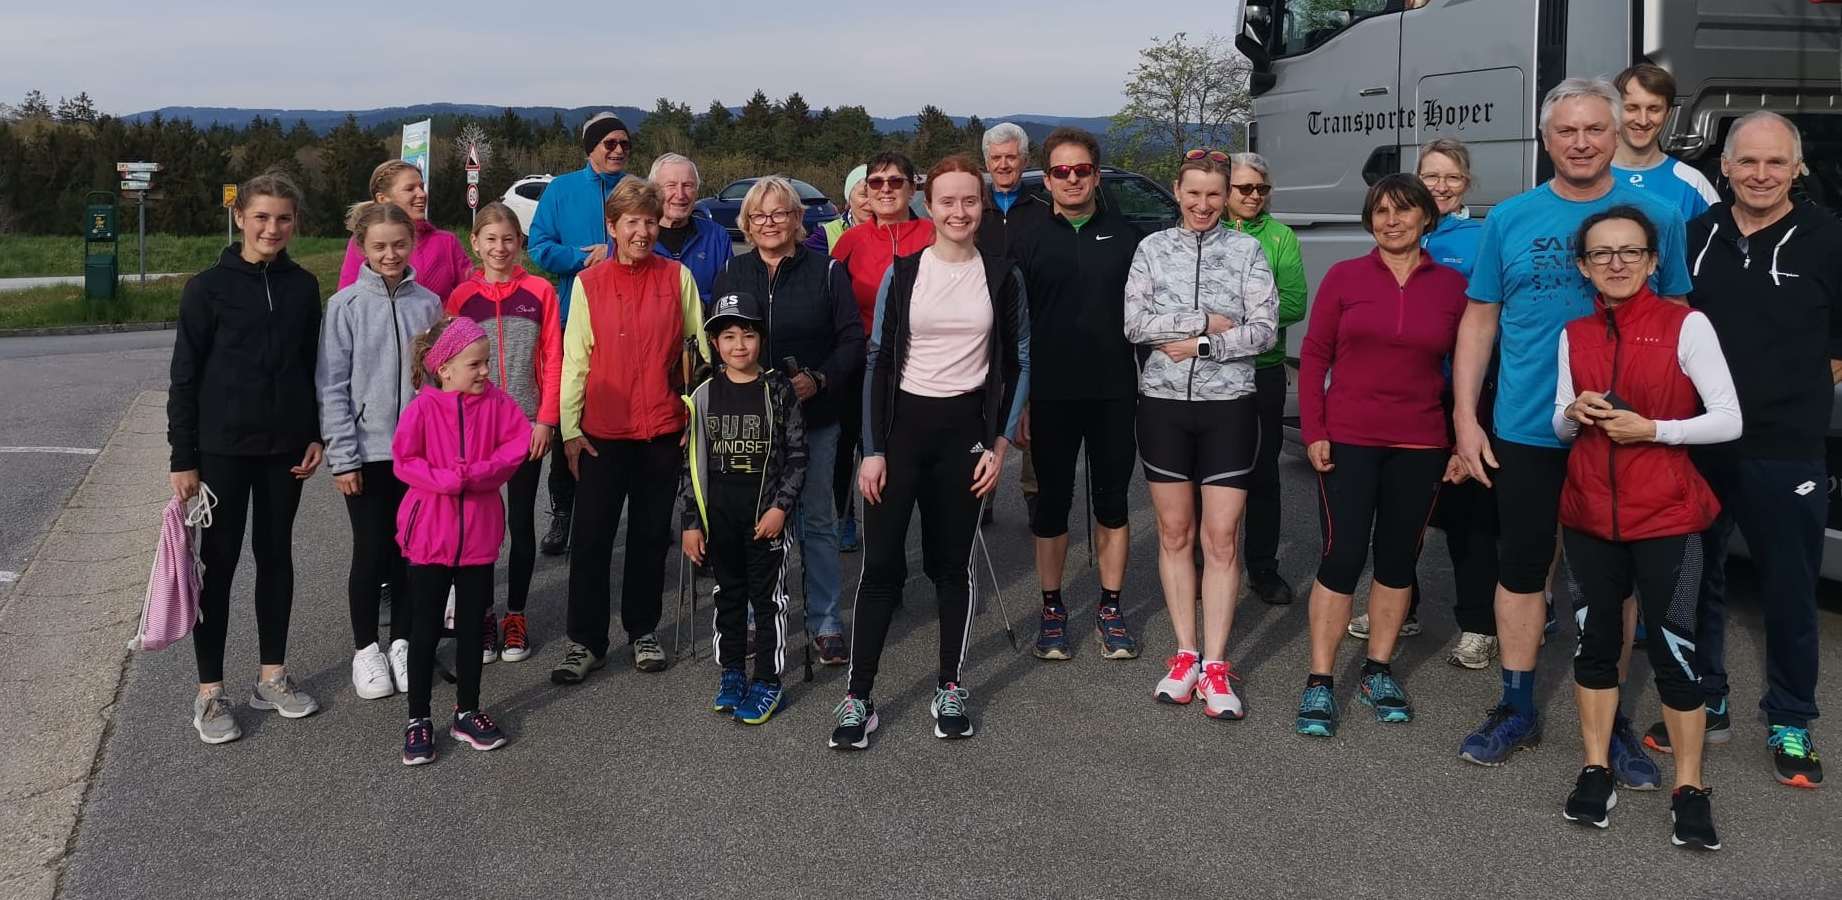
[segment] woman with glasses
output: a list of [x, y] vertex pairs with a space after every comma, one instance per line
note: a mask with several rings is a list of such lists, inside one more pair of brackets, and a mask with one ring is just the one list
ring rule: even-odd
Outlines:
[[731, 259], [713, 283], [716, 299], [732, 293], [750, 294], [765, 305], [766, 323], [759, 350], [763, 366], [784, 368], [800, 401], [806, 432], [808, 470], [816, 474], [806, 479], [799, 501], [795, 532], [800, 542], [807, 633], [823, 665], [840, 665], [848, 660], [840, 615], [841, 565], [830, 473], [839, 444], [840, 416], [845, 407], [858, 405], [860, 394], [851, 391], [862, 365], [865, 338], [847, 273], [842, 265], [800, 243], [804, 237], [803, 206], [792, 184], [782, 176], [759, 178], [743, 198], [738, 221], [753, 250]]
[[[1272, 186], [1268, 164], [1259, 154], [1247, 152], [1228, 155], [1212, 150], [1191, 151], [1191, 155], [1204, 154], [1230, 165], [1230, 193], [1226, 205], [1228, 227], [1253, 236], [1263, 248], [1279, 294], [1277, 318], [1278, 333], [1275, 345], [1254, 359], [1255, 404], [1262, 434], [1280, 435], [1288, 387], [1285, 363], [1287, 347], [1286, 328], [1301, 321], [1305, 315], [1307, 288], [1299, 242], [1294, 231], [1267, 212]], [[1260, 446], [1248, 491], [1244, 546], [1245, 565], [1252, 592], [1267, 604], [1284, 605], [1293, 601], [1293, 588], [1279, 575], [1278, 560], [1281, 503], [1278, 459], [1281, 441], [1271, 439]]]
[[1349, 623], [1353, 594], [1373, 547], [1373, 576], [1368, 599], [1372, 629], [1360, 675], [1359, 698], [1384, 725], [1410, 722], [1414, 709], [1390, 667], [1399, 628], [1407, 614], [1422, 536], [1443, 480], [1458, 481], [1463, 468], [1452, 454], [1442, 397], [1446, 389], [1445, 363], [1452, 351], [1467, 302], [1465, 277], [1432, 261], [1419, 245], [1440, 217], [1431, 194], [1414, 175], [1383, 176], [1367, 193], [1361, 219], [1378, 244], [1368, 255], [1334, 264], [1319, 284], [1302, 348], [1299, 382], [1300, 426], [1310, 464], [1318, 473], [1323, 552], [1309, 602], [1310, 667], [1294, 726], [1300, 734], [1333, 737], [1340, 723], [1334, 684], [1338, 644]]
[[1572, 441], [1559, 511], [1569, 576], [1582, 613], [1574, 671], [1585, 764], [1563, 809], [1565, 819], [1604, 828], [1617, 798], [1608, 756], [1619, 696], [1619, 661], [1624, 639], [1623, 606], [1635, 587], [1648, 628], [1645, 641], [1674, 755], [1673, 844], [1720, 850], [1701, 769], [1705, 722], [1697, 677], [1691, 664], [1695, 649], [1702, 533], [1716, 518], [1720, 504], [1690, 459], [1686, 446], [1728, 442], [1741, 436], [1742, 418], [1732, 379], [1713, 326], [1703, 313], [1663, 300], [1647, 284], [1657, 265], [1657, 226], [1637, 208], [1621, 204], [1585, 219], [1574, 242], [1578, 267], [1597, 291], [1596, 312], [1568, 323], [1560, 337], [1552, 429], [1562, 441]]
[[[1254, 400], [1254, 357], [1275, 346], [1278, 294], [1261, 243], [1244, 233], [1219, 227], [1229, 193], [1230, 165], [1205, 153], [1182, 162], [1173, 189], [1183, 215], [1178, 225], [1146, 237], [1137, 247], [1125, 288], [1124, 336], [1138, 346], [1141, 363], [1136, 421], [1137, 442], [1159, 529], [1159, 575], [1178, 646], [1153, 694], [1161, 702], [1185, 704], [1198, 697], [1210, 718], [1241, 719], [1246, 710], [1230, 683], [1235, 677], [1226, 655], [1240, 579], [1238, 535], [1251, 473], [1262, 442], [1282, 439], [1261, 433]], [[1202, 630], [1197, 629], [1198, 576], [1192, 554], [1200, 530], [1204, 561], [1201, 580]], [[1200, 529], [1195, 505], [1201, 495]]]

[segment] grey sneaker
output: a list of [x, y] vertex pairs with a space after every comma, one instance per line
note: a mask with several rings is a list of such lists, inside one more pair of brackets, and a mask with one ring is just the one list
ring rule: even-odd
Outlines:
[[668, 666], [668, 659], [653, 633], [648, 633], [638, 637], [633, 643], [634, 665], [638, 671], [652, 673], [665, 671]]
[[280, 678], [273, 681], [259, 680], [249, 701], [250, 707], [260, 710], [273, 710], [286, 718], [302, 718], [312, 715], [319, 708], [316, 700], [295, 686], [285, 672]]
[[1499, 652], [1498, 637], [1470, 632], [1462, 632], [1454, 649], [1447, 658], [1447, 662], [1453, 666], [1476, 670], [1486, 668]]
[[[1363, 640], [1369, 639], [1370, 631], [1370, 621], [1368, 613], [1352, 618], [1346, 632], [1351, 636]], [[1410, 615], [1403, 622], [1398, 632], [1398, 637], [1409, 637], [1416, 636], [1422, 633], [1422, 627], [1416, 616]]]
[[563, 661], [551, 671], [550, 680], [559, 685], [582, 683], [590, 672], [606, 667], [606, 654], [598, 656], [594, 654], [585, 646], [565, 640], [565, 655]]
[[220, 688], [210, 694], [198, 696], [194, 699], [192, 724], [202, 741], [208, 744], [220, 744], [238, 740], [241, 736], [241, 731], [231, 712], [231, 705]]

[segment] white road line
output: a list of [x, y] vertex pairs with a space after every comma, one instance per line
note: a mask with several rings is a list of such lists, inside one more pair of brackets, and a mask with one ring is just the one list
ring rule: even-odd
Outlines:
[[0, 584], [4, 584], [16, 582], [19, 576], [17, 572], [9, 571], [0, 571]]
[[83, 455], [99, 455], [100, 449], [90, 448], [39, 446], [0, 446], [0, 453], [41, 453]]

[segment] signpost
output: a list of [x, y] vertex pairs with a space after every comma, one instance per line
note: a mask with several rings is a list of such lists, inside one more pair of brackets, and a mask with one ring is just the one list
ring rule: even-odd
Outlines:
[[426, 119], [420, 122], [408, 123], [403, 126], [400, 158], [417, 166], [423, 177], [425, 189], [429, 187], [432, 120]]
[[153, 162], [117, 162], [116, 170], [121, 177], [120, 186], [121, 190], [134, 196], [137, 202], [140, 283], [144, 286], [146, 282], [146, 229], [145, 212], [148, 195], [153, 190], [152, 179], [154, 174], [162, 170], [162, 164]]
[[470, 210], [476, 215], [479, 204], [479, 185], [481, 169], [480, 148], [476, 145], [468, 146], [465, 167], [467, 182], [466, 200]]
[[238, 185], [232, 183], [222, 185], [222, 203], [226, 211], [226, 247], [234, 242], [233, 222], [234, 216], [233, 212], [238, 196]]

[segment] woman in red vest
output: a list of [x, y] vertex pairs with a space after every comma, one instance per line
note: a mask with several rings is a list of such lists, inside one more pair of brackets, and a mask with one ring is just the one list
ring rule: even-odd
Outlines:
[[1692, 663], [1702, 558], [1701, 533], [1713, 523], [1720, 505], [1690, 460], [1686, 445], [1730, 442], [1741, 434], [1741, 414], [1729, 371], [1712, 326], [1703, 314], [1656, 297], [1647, 281], [1656, 268], [1657, 227], [1638, 209], [1621, 204], [1587, 218], [1575, 239], [1577, 265], [1598, 291], [1594, 314], [1569, 322], [1561, 336], [1553, 429], [1572, 444], [1560, 509], [1564, 548], [1581, 628], [1574, 675], [1586, 763], [1564, 808], [1565, 819], [1603, 828], [1617, 800], [1608, 749], [1619, 696], [1624, 601], [1636, 587], [1648, 631], [1646, 643], [1674, 753], [1676, 786], [1671, 800], [1675, 845], [1719, 850], [1701, 767], [1703, 732], [1702, 699]]

